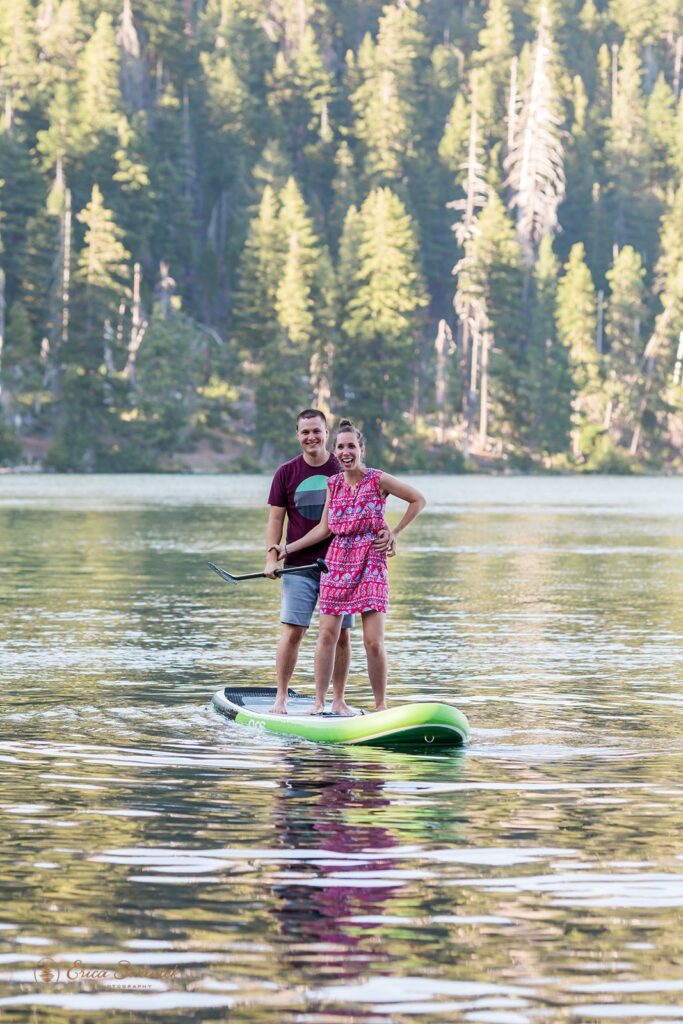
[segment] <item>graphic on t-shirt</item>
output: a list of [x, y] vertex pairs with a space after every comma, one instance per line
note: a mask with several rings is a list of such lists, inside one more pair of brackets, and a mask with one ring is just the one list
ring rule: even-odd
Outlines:
[[304, 518], [314, 522], [319, 522], [322, 515], [327, 493], [327, 485], [328, 477], [324, 475], [314, 475], [306, 479], [299, 484], [294, 493], [294, 502], [298, 511]]

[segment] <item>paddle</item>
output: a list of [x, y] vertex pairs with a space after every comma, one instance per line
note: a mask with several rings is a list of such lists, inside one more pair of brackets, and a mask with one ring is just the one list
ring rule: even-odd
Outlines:
[[[231, 584], [235, 584], [239, 581], [266, 577], [265, 572], [250, 573], [237, 576], [231, 574], [209, 561], [207, 565], [223, 579]], [[320, 573], [329, 573], [327, 563], [320, 557], [316, 562], [308, 565], [277, 569], [274, 574], [278, 577], [288, 573], [300, 573], [306, 571], [317, 569]]]

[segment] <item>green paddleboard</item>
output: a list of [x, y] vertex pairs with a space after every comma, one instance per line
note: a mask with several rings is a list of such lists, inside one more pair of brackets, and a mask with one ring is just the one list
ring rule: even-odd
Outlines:
[[427, 701], [396, 706], [385, 711], [346, 717], [327, 713], [316, 715], [306, 714], [313, 705], [313, 699], [289, 690], [287, 715], [268, 713], [276, 697], [276, 688], [258, 687], [227, 687], [214, 694], [213, 705], [218, 711], [240, 724], [263, 729], [269, 732], [299, 737], [310, 741], [326, 743], [381, 746], [397, 749], [418, 749], [425, 751], [431, 748], [460, 747], [468, 740], [469, 726], [466, 716], [455, 707], [441, 702]]

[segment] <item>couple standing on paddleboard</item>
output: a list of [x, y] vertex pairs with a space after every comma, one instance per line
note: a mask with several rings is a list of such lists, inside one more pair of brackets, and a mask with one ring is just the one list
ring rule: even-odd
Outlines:
[[[322, 577], [318, 571], [282, 576], [281, 616], [282, 632], [276, 654], [277, 696], [271, 712], [287, 714], [287, 693], [302, 641], [320, 595], [320, 625], [315, 657], [316, 699], [311, 713], [323, 712], [330, 681], [333, 687], [332, 712], [345, 716], [356, 713], [345, 703], [344, 692], [350, 664], [349, 630], [356, 614], [361, 614], [369, 677], [377, 711], [386, 709], [387, 666], [384, 645], [384, 624], [388, 600], [387, 557], [396, 553], [396, 537], [425, 507], [425, 499], [415, 488], [378, 469], [364, 467], [364, 437], [350, 420], [342, 418], [336, 431], [333, 454], [326, 449], [329, 433], [325, 415], [318, 409], [305, 409], [297, 416], [296, 431], [302, 454], [280, 466], [274, 475], [268, 500], [270, 511], [266, 533], [265, 575], [274, 578], [278, 562], [283, 557], [288, 568], [306, 564], [316, 558], [326, 558], [330, 572]], [[391, 494], [407, 502], [408, 507], [395, 529], [389, 530], [384, 520], [385, 499]], [[281, 541], [286, 518], [286, 543]]]

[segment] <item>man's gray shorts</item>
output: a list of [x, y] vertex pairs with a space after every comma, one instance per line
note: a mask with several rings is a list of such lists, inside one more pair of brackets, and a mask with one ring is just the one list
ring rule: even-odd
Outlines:
[[[296, 573], [283, 575], [281, 585], [281, 622], [284, 623], [308, 628], [318, 600], [320, 585], [320, 574], [316, 571], [310, 574], [306, 573]], [[342, 628], [351, 628], [354, 624], [354, 615], [348, 614], [342, 617]]]

